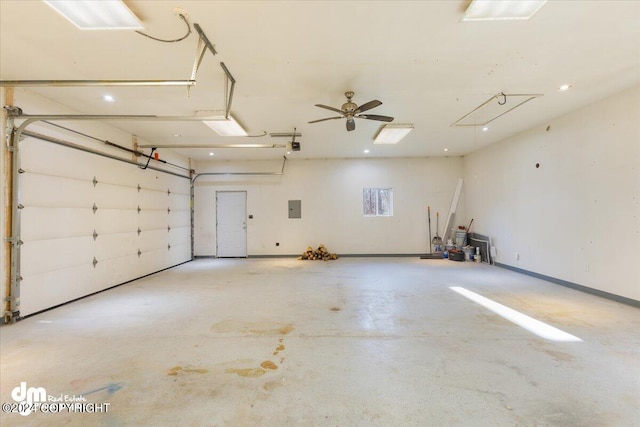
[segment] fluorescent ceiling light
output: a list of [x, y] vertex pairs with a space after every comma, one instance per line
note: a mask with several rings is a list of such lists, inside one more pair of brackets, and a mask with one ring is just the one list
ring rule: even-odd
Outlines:
[[547, 0], [473, 0], [466, 9], [462, 19], [464, 21], [501, 20], [528, 20], [545, 4]]
[[[224, 112], [208, 112], [214, 114], [208, 114], [203, 117], [203, 122], [221, 136], [248, 136], [246, 130], [236, 121], [234, 117], [230, 114], [225, 118]], [[199, 112], [200, 116], [207, 112]]]
[[374, 144], [396, 144], [410, 132], [414, 129], [413, 124], [386, 124], [381, 128], [377, 134], [374, 139]]
[[562, 84], [558, 89], [558, 91], [566, 91], [570, 89], [571, 89], [572, 86], [568, 84]]
[[120, 0], [43, 0], [50, 6], [72, 23], [82, 30], [140, 30], [144, 28], [142, 24], [129, 8]]
[[486, 308], [506, 319], [543, 338], [554, 341], [573, 342], [578, 342], [582, 341], [581, 339], [540, 321], [526, 315], [478, 294], [461, 287], [450, 287], [450, 289]]

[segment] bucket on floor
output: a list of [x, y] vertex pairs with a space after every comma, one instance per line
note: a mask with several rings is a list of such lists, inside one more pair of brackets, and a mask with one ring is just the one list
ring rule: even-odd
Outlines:
[[467, 233], [466, 231], [462, 230], [457, 230], [455, 234], [455, 243], [458, 248], [460, 248], [464, 247], [466, 243]]
[[469, 261], [473, 260], [475, 252], [475, 248], [472, 246], [465, 246], [463, 249], [464, 254], [465, 258], [465, 261]]

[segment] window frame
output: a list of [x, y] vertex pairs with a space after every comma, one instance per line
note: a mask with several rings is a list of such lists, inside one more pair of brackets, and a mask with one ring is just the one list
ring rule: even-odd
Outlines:
[[[393, 217], [393, 187], [363, 187], [363, 215], [366, 217]], [[381, 200], [381, 195], [384, 191], [389, 193], [388, 200], [389, 208], [387, 213], [383, 212], [384, 205]], [[370, 204], [371, 195], [372, 191], [375, 195], [375, 213], [368, 213], [368, 208]]]

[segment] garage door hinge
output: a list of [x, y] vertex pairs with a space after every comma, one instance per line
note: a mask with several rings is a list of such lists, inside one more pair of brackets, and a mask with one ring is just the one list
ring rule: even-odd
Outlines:
[[97, 205], [94, 203], [92, 208], [94, 215], [95, 213], [98, 209]]
[[[23, 280], [23, 277], [19, 275], [14, 279], [19, 283]], [[9, 296], [5, 298], [5, 301], [13, 301], [15, 297]]]
[[141, 209], [139, 205], [137, 209], [138, 215], [141, 211]]
[[17, 208], [19, 209], [23, 209], [24, 207], [24, 205], [20, 204], [18, 204]]
[[19, 107], [6, 105], [7, 106], [3, 106], [3, 107], [7, 113], [8, 116], [19, 116], [23, 114], [23, 110], [20, 108]]
[[138, 183], [137, 188], [138, 192], [140, 192], [142, 188]]
[[97, 232], [94, 229], [93, 236], [94, 241], [96, 241], [98, 236], [99, 236]]
[[172, 249], [171, 248], [171, 246], [169, 243], [168, 245], [168, 250]]
[[24, 242], [18, 238], [10, 237], [8, 237], [4, 240], [7, 242], [14, 245], [19, 245], [17, 246], [24, 244]]
[[138, 253], [137, 251], [138, 257], [140, 257], [142, 253], [140, 249], [138, 249]]
[[92, 182], [94, 187], [96, 187], [96, 186], [98, 182], [97, 178], [95, 177], [97, 176], [94, 176]]
[[95, 268], [98, 262], [98, 261], [94, 256], [92, 263], [94, 268]]
[[139, 237], [139, 235], [140, 235], [142, 230], [138, 227], [137, 232]]

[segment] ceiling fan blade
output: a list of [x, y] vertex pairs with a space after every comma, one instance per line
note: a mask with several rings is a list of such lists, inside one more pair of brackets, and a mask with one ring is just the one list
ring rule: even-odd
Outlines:
[[361, 114], [357, 116], [354, 117], [360, 118], [379, 121], [390, 122], [394, 120], [394, 118], [392, 117], [379, 115], [365, 114]]
[[309, 123], [315, 123], [330, 120], [339, 119], [344, 118], [341, 116], [336, 116], [338, 117], [333, 117], [321, 119], [316, 120], [312, 121], [307, 122]]
[[355, 121], [352, 119], [346, 121], [346, 127], [347, 131], [351, 131], [355, 130]]
[[356, 113], [363, 112], [369, 110], [378, 106], [382, 104], [382, 102], [378, 100], [372, 100], [362, 105], [357, 108]]
[[332, 107], [321, 104], [315, 104], [315, 106], [326, 109], [342, 114], [343, 114], [342, 110]]

